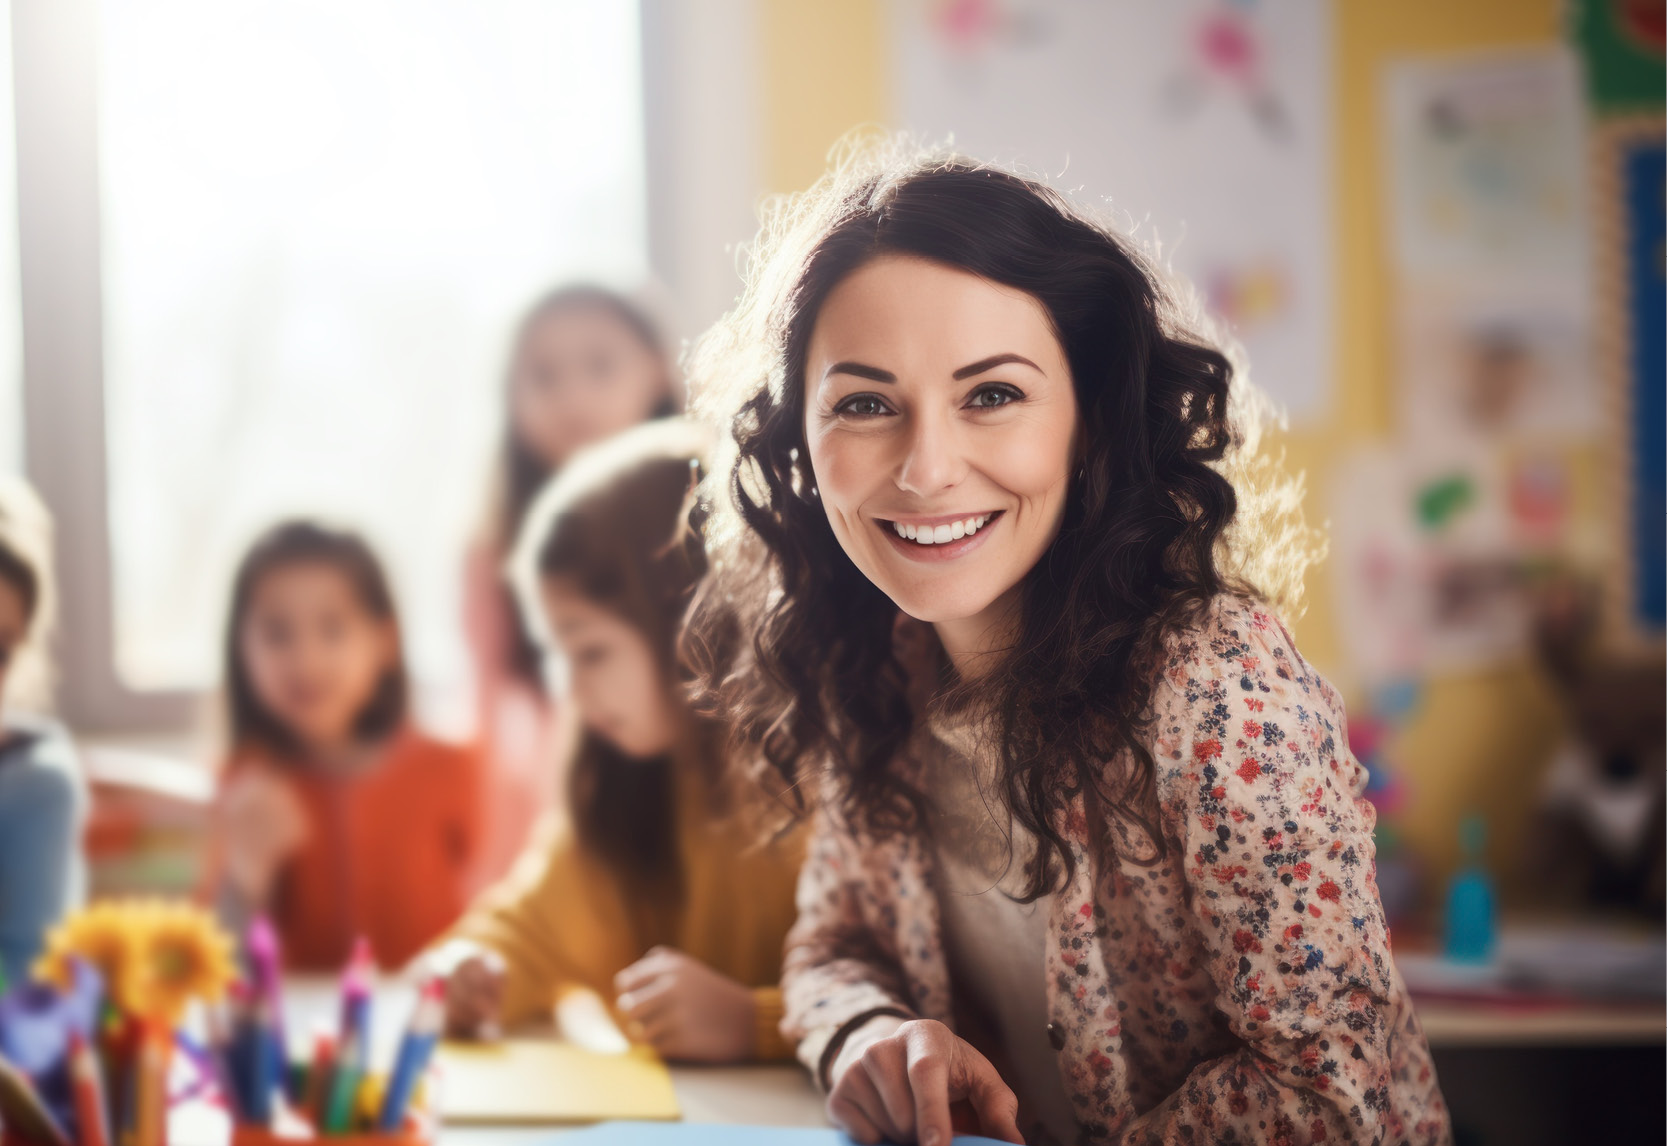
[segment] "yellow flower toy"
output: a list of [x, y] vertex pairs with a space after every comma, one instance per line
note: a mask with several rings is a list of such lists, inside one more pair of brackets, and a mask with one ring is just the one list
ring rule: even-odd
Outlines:
[[104, 979], [109, 998], [124, 1013], [175, 1025], [191, 999], [219, 1000], [235, 975], [231, 940], [206, 911], [191, 903], [150, 900], [101, 901], [71, 916], [49, 936], [46, 951], [35, 967], [36, 976], [65, 988], [71, 981], [70, 958], [77, 957], [96, 967]]

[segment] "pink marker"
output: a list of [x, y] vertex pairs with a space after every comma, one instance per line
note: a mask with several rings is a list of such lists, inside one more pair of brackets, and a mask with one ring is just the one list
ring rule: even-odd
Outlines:
[[264, 997], [271, 1010], [273, 1025], [282, 1036], [282, 959], [281, 942], [275, 928], [267, 917], [263, 915], [257, 917], [250, 926], [246, 938], [246, 949], [248, 958], [251, 984], [254, 992]]
[[[375, 963], [370, 944], [363, 936], [357, 939], [348, 965], [343, 975], [341, 1025], [338, 1040], [338, 1049], [345, 1057], [350, 1048], [361, 1060], [368, 1060], [371, 1020], [371, 998], [374, 985]], [[351, 1064], [362, 1071], [368, 1068], [368, 1061], [361, 1061]]]

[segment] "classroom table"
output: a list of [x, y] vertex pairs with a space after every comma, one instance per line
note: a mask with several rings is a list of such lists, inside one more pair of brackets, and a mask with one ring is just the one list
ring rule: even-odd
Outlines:
[[[823, 1099], [804, 1070], [793, 1064], [722, 1067], [672, 1066], [669, 1071], [685, 1122], [826, 1127]], [[336, 984], [331, 978], [293, 978], [285, 988], [285, 1021], [294, 1049], [300, 1050], [306, 1030], [333, 1026], [340, 1008]], [[389, 1061], [411, 1009], [415, 991], [408, 981], [393, 980], [378, 987], [373, 1014], [373, 1044], [382, 1061]], [[443, 1146], [526, 1146], [552, 1138], [574, 1127], [470, 1127], [444, 1127], [439, 1139]]]

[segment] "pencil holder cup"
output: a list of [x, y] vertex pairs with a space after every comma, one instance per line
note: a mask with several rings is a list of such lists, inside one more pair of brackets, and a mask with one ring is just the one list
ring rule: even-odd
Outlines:
[[408, 1125], [404, 1130], [390, 1134], [361, 1133], [298, 1139], [290, 1135], [282, 1136], [264, 1127], [254, 1126], [239, 1126], [234, 1129], [231, 1146], [296, 1146], [297, 1142], [314, 1141], [332, 1146], [432, 1146], [436, 1139], [434, 1126], [414, 1127]]
[[[285, 1116], [286, 1125], [275, 1127], [254, 1123], [238, 1123], [234, 1127], [230, 1146], [296, 1146], [300, 1143], [316, 1143], [320, 1146], [434, 1146], [439, 1134], [439, 1084], [437, 1072], [431, 1069], [423, 1073], [415, 1097], [399, 1130], [385, 1133], [364, 1128], [374, 1120], [371, 1112], [380, 1107], [382, 1075], [368, 1076], [363, 1085], [368, 1089], [355, 1121], [356, 1129], [338, 1133], [324, 1133], [313, 1119], [301, 1115], [299, 1106], [291, 1107]], [[298, 1081], [305, 1082], [304, 1071]]]

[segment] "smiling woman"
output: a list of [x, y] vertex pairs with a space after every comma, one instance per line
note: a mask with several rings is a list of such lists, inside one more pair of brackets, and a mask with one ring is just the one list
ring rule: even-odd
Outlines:
[[948, 1141], [953, 1103], [967, 1101], [983, 1133], [1015, 1141], [1444, 1141], [1451, 1135], [1422, 1034], [1392, 961], [1371, 865], [1373, 815], [1334, 691], [1301, 659], [1276, 611], [1313, 547], [1301, 520], [1264, 512], [1300, 504], [1288, 478], [1258, 459], [1247, 389], [1234, 362], [1167, 277], [1134, 247], [1037, 182], [955, 158], [881, 158], [837, 170], [768, 229], [745, 302], [698, 350], [690, 366], [694, 408], [732, 430], [733, 456], [710, 500], [711, 576], [692, 619], [688, 643], [709, 704], [724, 711], [768, 782], [814, 808], [814, 831], [784, 968], [785, 1031], [829, 1091], [829, 1115], [859, 1140]]

